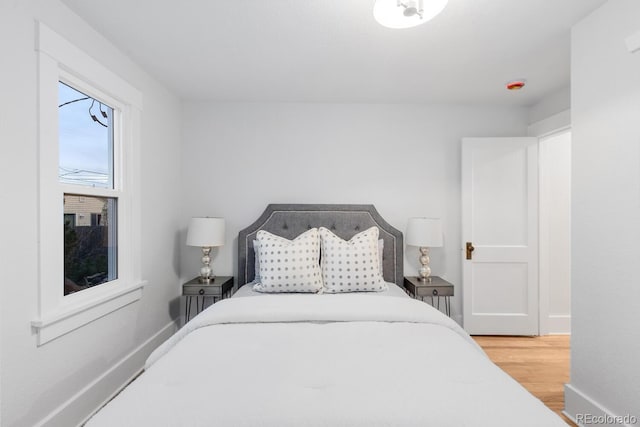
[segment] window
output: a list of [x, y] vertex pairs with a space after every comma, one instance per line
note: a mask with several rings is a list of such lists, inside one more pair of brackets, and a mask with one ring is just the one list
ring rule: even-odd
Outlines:
[[[78, 90], [70, 83], [59, 81], [58, 86], [58, 135], [59, 156], [58, 177], [65, 190], [81, 192], [86, 188], [114, 190], [114, 167], [118, 166], [114, 159], [114, 138], [117, 124], [114, 115], [118, 111], [104, 102]], [[98, 197], [65, 192], [63, 196], [64, 210], [63, 216], [64, 262], [63, 294], [67, 295], [100, 285], [110, 283], [117, 279], [117, 197]], [[73, 224], [66, 220], [67, 216], [74, 216]]]
[[140, 218], [138, 201], [139, 164], [138, 153], [141, 110], [141, 94], [126, 82], [44, 25], [38, 23], [39, 83], [39, 146], [40, 168], [39, 189], [40, 205], [39, 290], [40, 308], [39, 317], [32, 322], [38, 333], [38, 345], [43, 344], [140, 298], [143, 284], [140, 275], [140, 247], [139, 238]]

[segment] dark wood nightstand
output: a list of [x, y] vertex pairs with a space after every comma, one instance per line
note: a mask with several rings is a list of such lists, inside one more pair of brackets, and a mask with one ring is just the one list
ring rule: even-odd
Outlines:
[[206, 284], [200, 283], [199, 277], [193, 279], [183, 284], [182, 291], [182, 295], [186, 297], [185, 304], [185, 322], [189, 322], [191, 315], [191, 306], [193, 297], [196, 297], [196, 308], [195, 315], [204, 309], [205, 299], [211, 297], [214, 303], [230, 296], [233, 286], [234, 278], [230, 276], [219, 276], [214, 278], [211, 282]]
[[[404, 276], [404, 287], [414, 298], [424, 301], [426, 297], [431, 297], [431, 305], [438, 309], [440, 305], [440, 298], [443, 297], [445, 301], [445, 313], [450, 317], [450, 297], [454, 296], [454, 285], [437, 276], [431, 276], [429, 281], [422, 281], [417, 278], [419, 277], [411, 276], [412, 277]], [[434, 306], [434, 297], [437, 297], [437, 305]]]

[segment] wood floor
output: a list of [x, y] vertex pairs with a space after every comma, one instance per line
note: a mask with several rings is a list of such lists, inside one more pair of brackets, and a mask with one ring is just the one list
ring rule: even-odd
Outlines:
[[485, 351], [492, 361], [510, 375], [530, 392], [563, 418], [570, 426], [576, 426], [561, 413], [564, 407], [564, 399], [563, 388], [564, 384], [569, 382], [570, 336], [566, 335], [554, 335], [556, 336], [533, 337], [477, 336], [473, 337], [476, 341]]

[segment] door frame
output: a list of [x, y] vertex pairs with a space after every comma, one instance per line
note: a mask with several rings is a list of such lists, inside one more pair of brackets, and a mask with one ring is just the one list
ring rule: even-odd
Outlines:
[[542, 140], [571, 130], [571, 125], [567, 124], [553, 129], [529, 135], [538, 138], [538, 151], [539, 207], [538, 252], [539, 265], [538, 282], [538, 300], [539, 310], [538, 317], [539, 321], [538, 332], [540, 336], [549, 335], [550, 331], [549, 319], [550, 309], [549, 299], [550, 295], [549, 279], [550, 275], [550, 270], [547, 258], [542, 255], [549, 247], [549, 241], [546, 231], [550, 225], [548, 221], [550, 208], [543, 197], [543, 191], [546, 189], [545, 184], [548, 178], [545, 172], [545, 166], [548, 161], [549, 155], [544, 144], [542, 144]]
[[[550, 331], [549, 322], [549, 314], [550, 310], [549, 303], [550, 290], [548, 277], [550, 276], [549, 266], [542, 254], [542, 252], [548, 248], [549, 244], [546, 234], [542, 232], [548, 228], [548, 216], [546, 213], [549, 208], [543, 201], [542, 193], [546, 177], [543, 167], [548, 159], [548, 154], [541, 143], [541, 140], [564, 132], [572, 130], [570, 119], [570, 110], [566, 110], [561, 112], [533, 124], [528, 127], [528, 136], [538, 138], [538, 192], [539, 201], [538, 210], [538, 335], [549, 335]], [[464, 247], [460, 249], [464, 252]]]

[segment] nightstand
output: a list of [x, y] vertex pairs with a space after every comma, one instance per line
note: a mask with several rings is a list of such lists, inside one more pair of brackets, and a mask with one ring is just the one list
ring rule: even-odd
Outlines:
[[454, 286], [445, 280], [437, 276], [431, 276], [431, 281], [422, 281], [414, 276], [410, 277], [404, 276], [404, 287], [414, 298], [424, 301], [426, 297], [431, 297], [431, 305], [434, 306], [434, 297], [438, 298], [436, 308], [439, 309], [440, 303], [440, 297], [444, 298], [446, 316], [450, 316], [450, 297], [454, 296]]
[[182, 295], [186, 297], [185, 304], [185, 323], [189, 321], [191, 316], [191, 309], [192, 299], [196, 297], [196, 308], [195, 315], [204, 309], [205, 298], [212, 298], [214, 303], [230, 296], [233, 286], [234, 278], [230, 276], [217, 276], [210, 283], [206, 284], [200, 283], [199, 277], [193, 279], [183, 284], [182, 291]]

